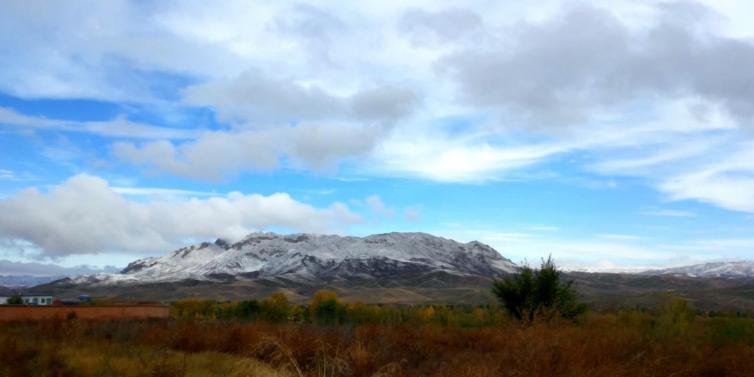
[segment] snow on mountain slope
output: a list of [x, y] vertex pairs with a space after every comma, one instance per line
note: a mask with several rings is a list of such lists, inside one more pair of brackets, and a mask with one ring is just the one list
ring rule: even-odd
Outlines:
[[726, 278], [754, 278], [754, 261], [731, 261], [727, 262], [714, 262], [680, 267], [651, 271], [647, 271], [646, 274], [659, 275], [676, 275], [692, 277], [713, 278], [711, 277]]
[[73, 283], [112, 284], [127, 283], [131, 284], [185, 280], [189, 279], [204, 280], [247, 279], [269, 277], [282, 277], [293, 280], [314, 282], [321, 279], [386, 278], [439, 271], [460, 275], [496, 276], [502, 273], [515, 271], [516, 265], [485, 244], [474, 241], [465, 244], [423, 233], [397, 233], [381, 234], [364, 237], [343, 237], [334, 235], [254, 233], [236, 243], [231, 244], [219, 239], [214, 243], [204, 243], [180, 249], [164, 256], [141, 259], [130, 264], [119, 274], [96, 274], [73, 279]]

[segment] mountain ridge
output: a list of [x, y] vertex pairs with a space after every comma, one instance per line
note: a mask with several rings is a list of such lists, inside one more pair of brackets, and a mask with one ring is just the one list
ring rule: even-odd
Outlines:
[[656, 270], [645, 271], [641, 274], [652, 275], [669, 275], [682, 276], [694, 278], [717, 278], [740, 279], [754, 279], [754, 261], [742, 260], [736, 261], [726, 261], [710, 262], [669, 268]]
[[397, 232], [378, 234], [362, 237], [300, 233], [283, 235], [269, 232], [252, 233], [235, 243], [220, 239], [212, 243], [204, 242], [178, 249], [163, 256], [144, 258], [131, 263], [118, 274], [104, 273], [82, 276], [70, 279], [73, 284], [138, 284], [187, 280], [216, 281], [282, 278], [299, 282], [315, 283], [321, 281], [380, 278], [420, 275], [435, 272], [445, 272], [450, 274], [494, 277], [515, 271], [518, 266], [488, 245], [475, 241], [463, 243], [425, 233], [401, 233]]
[[[119, 299], [156, 301], [198, 298], [225, 300], [238, 300], [267, 297], [274, 292], [284, 292], [293, 302], [304, 303], [319, 289], [331, 289], [346, 300], [380, 304], [492, 304], [496, 302], [490, 288], [494, 279], [515, 272], [519, 267], [489, 246], [479, 242], [462, 243], [423, 233], [389, 233], [360, 237], [344, 237], [331, 235], [254, 233], [237, 242], [221, 240], [200, 243], [175, 250], [160, 257], [144, 258], [131, 263], [118, 274], [96, 274], [64, 279], [32, 288], [27, 291], [48, 293], [61, 297], [77, 297], [81, 294]], [[596, 307], [651, 307], [677, 295], [688, 299], [698, 308], [707, 310], [754, 309], [754, 278], [691, 277], [677, 274], [662, 274], [655, 270], [651, 274], [635, 273], [596, 273], [564, 271], [564, 278], [573, 281], [581, 299]]]

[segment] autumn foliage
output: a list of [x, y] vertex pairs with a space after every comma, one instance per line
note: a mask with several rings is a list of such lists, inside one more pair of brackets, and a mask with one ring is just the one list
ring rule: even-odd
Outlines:
[[699, 313], [684, 300], [672, 300], [653, 310], [632, 310], [587, 313], [581, 321], [575, 322], [557, 317], [549, 320], [535, 319], [527, 324], [513, 319], [498, 307], [454, 307], [441, 305], [409, 307], [375, 306], [341, 302], [332, 292], [321, 292], [306, 306], [292, 305], [280, 295], [264, 300], [239, 302], [188, 301], [175, 304], [173, 319], [128, 321], [85, 321], [80, 319], [32, 322], [0, 323], [0, 376], [401, 376], [754, 376], [754, 318], [741, 315]]

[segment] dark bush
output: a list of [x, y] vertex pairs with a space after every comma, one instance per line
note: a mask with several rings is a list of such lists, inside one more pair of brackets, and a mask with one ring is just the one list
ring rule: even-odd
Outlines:
[[572, 286], [572, 281], [565, 282], [561, 281], [561, 275], [550, 256], [547, 260], [543, 260], [540, 269], [535, 270], [527, 266], [521, 267], [518, 273], [510, 277], [494, 281], [492, 290], [506, 311], [513, 317], [519, 320], [530, 322], [539, 317], [550, 319], [557, 315], [564, 318], [573, 319], [586, 311], [586, 306], [578, 302], [576, 293]]
[[17, 294], [10, 296], [7, 300], [7, 304], [10, 305], [21, 305], [23, 304], [23, 300], [21, 296]]

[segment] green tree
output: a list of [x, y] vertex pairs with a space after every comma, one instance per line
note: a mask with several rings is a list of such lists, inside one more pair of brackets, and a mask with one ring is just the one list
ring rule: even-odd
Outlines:
[[550, 256], [547, 260], [543, 260], [540, 268], [535, 270], [527, 266], [521, 267], [518, 273], [510, 277], [494, 281], [492, 291], [507, 312], [516, 319], [529, 322], [533, 321], [536, 316], [550, 319], [557, 315], [567, 318], [573, 319], [586, 311], [586, 305], [579, 303], [571, 281], [565, 282], [561, 281], [561, 274]]
[[17, 294], [13, 294], [15, 295], [10, 296], [7, 301], [7, 304], [12, 305], [19, 305], [23, 304], [23, 300], [21, 296]]
[[245, 300], [247, 301], [242, 301], [237, 304], [237, 317], [243, 319], [248, 320], [252, 320], [257, 319], [261, 310], [259, 302], [256, 300]]
[[688, 335], [687, 334], [692, 329], [697, 313], [687, 300], [679, 297], [674, 297], [668, 299], [659, 306], [657, 313], [654, 319], [654, 323], [656, 335], [660, 338], [668, 338]]
[[347, 312], [346, 307], [340, 303], [335, 292], [326, 290], [321, 290], [316, 292], [309, 305], [310, 319], [315, 323], [325, 325], [331, 325], [344, 322]]
[[260, 303], [260, 311], [261, 319], [274, 322], [282, 322], [287, 321], [290, 310], [290, 306], [287, 297], [281, 291], [273, 294], [268, 298], [264, 300]]

